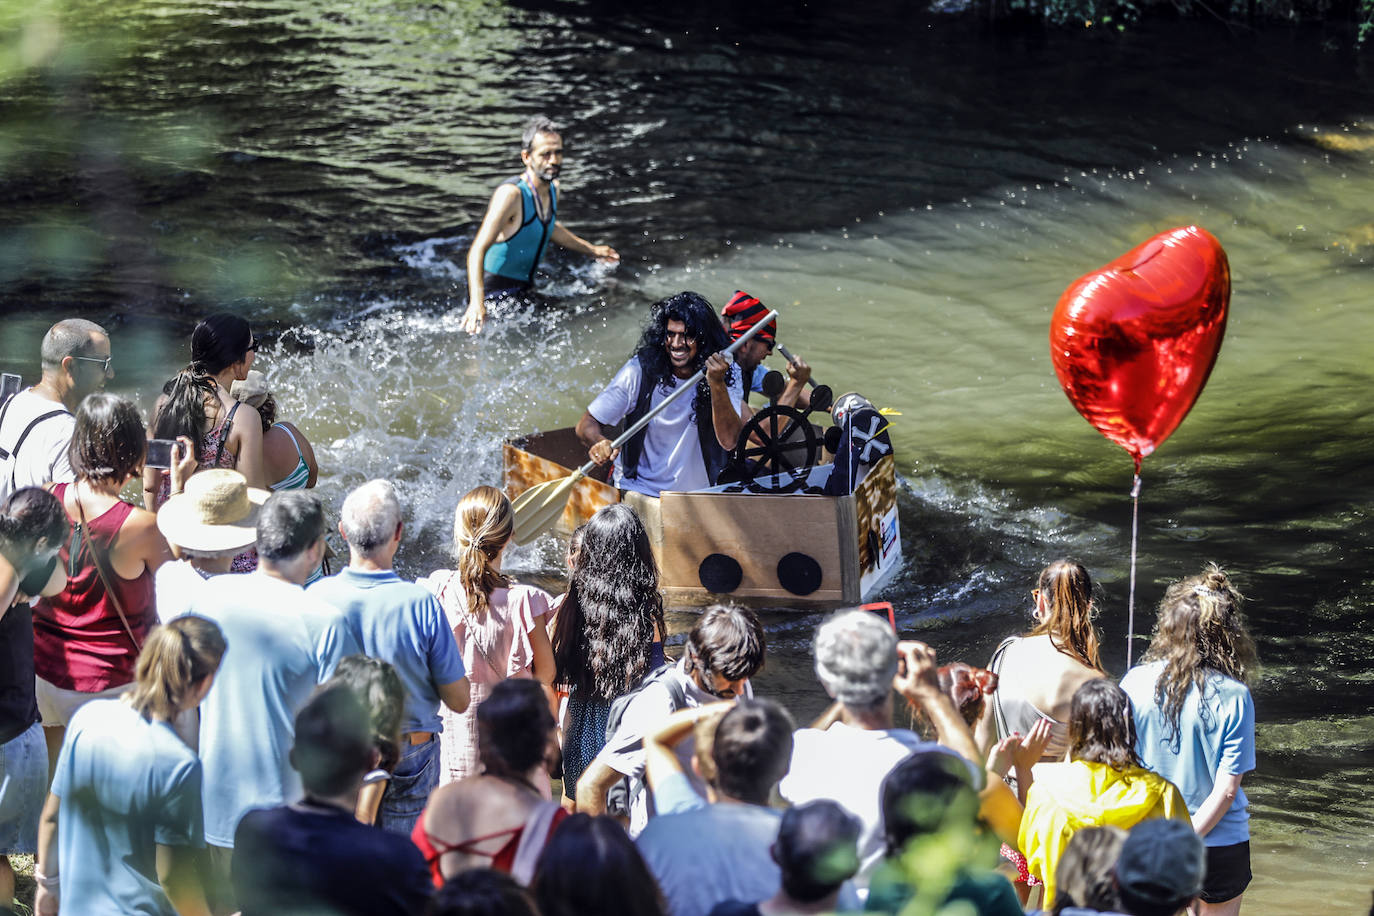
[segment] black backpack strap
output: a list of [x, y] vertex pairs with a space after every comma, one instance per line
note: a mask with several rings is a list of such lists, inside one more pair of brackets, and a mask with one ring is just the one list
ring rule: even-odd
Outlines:
[[[41, 415], [31, 421], [25, 428], [18, 438], [12, 450], [7, 451], [0, 446], [0, 460], [6, 460], [18, 454], [25, 441], [35, 427], [47, 420], [61, 415], [70, 415], [66, 409], [57, 409]], [[3, 419], [9, 405], [5, 404], [5, 412], [0, 412], [0, 424], [3, 424]]]
[[224, 431], [220, 438], [216, 451], [214, 461], [210, 466], [217, 469], [220, 465], [220, 460], [222, 456], [227, 439], [232, 432], [232, 426], [234, 417], [242, 402], [236, 401], [231, 408], [225, 421], [223, 427]]

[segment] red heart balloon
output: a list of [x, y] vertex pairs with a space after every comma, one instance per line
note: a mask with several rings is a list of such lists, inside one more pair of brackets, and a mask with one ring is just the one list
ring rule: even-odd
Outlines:
[[1218, 239], [1199, 227], [1191, 226], [1163, 232], [1098, 270], [1081, 277], [1062, 294], [1052, 318], [1049, 335], [1052, 361], [1062, 388], [1077, 410], [1100, 432], [1132, 455], [1138, 475], [1141, 461], [1173, 432], [1194, 404], [1213, 368], [1225, 330], [1230, 294], [1229, 264]]

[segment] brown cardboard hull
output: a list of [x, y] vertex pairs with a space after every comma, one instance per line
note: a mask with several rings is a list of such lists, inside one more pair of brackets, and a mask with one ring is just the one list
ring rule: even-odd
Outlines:
[[[661, 588], [670, 605], [685, 605], [729, 601], [774, 607], [820, 607], [859, 603], [869, 598], [900, 566], [900, 535], [897, 523], [895, 461], [890, 454], [877, 462], [852, 494], [839, 497], [804, 493], [774, 494], [709, 491], [663, 493], [659, 501], [661, 528], [649, 533], [659, 558]], [[505, 491], [513, 498], [534, 484], [568, 475], [583, 455], [571, 430], [560, 430], [504, 444]], [[565, 535], [602, 507], [621, 500], [618, 490], [599, 481], [584, 479], [577, 484], [559, 529]]]

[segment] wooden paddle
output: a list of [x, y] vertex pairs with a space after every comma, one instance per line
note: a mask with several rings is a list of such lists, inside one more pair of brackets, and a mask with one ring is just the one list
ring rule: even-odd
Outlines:
[[[514, 519], [513, 540], [518, 544], [525, 544], [556, 525], [566, 506], [576, 482], [597, 467], [597, 462], [589, 461], [570, 475], [543, 482], [523, 492], [513, 501]], [[612, 442], [612, 449], [620, 448], [668, 406], [689, 391], [693, 391], [705, 374], [705, 368], [698, 371]], [[727, 358], [778, 316], [776, 310], [772, 310], [723, 352]]]

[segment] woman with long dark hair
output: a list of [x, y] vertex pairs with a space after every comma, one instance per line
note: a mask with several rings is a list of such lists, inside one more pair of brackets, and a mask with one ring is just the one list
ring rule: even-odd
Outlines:
[[1071, 704], [1069, 761], [1036, 766], [1034, 781], [1027, 794], [1026, 808], [1021, 821], [1018, 846], [1028, 861], [1030, 872], [1045, 885], [1044, 909], [1054, 907], [1058, 864], [1072, 836], [1079, 829], [1090, 826], [1115, 826], [1126, 830], [1145, 819], [1162, 816], [1186, 820], [1189, 812], [1178, 789], [1166, 779], [1144, 768], [1136, 751], [1136, 735], [1130, 700], [1121, 688], [1106, 678], [1093, 678], [1076, 690]]
[[[187, 438], [192, 442], [199, 468], [221, 467], [239, 470], [250, 487], [265, 489], [262, 452], [262, 425], [256, 409], [233, 398], [230, 392], [234, 381], [245, 379], [254, 360], [258, 342], [246, 320], [237, 315], [222, 313], [209, 316], [197, 324], [191, 337], [191, 359], [187, 367], [166, 383], [155, 409], [151, 425], [151, 438], [159, 439]], [[145, 506], [154, 511], [169, 494], [170, 476], [150, 467], [144, 474]], [[243, 561], [234, 571], [248, 571], [256, 565]]]
[[[550, 600], [548, 593], [535, 587], [515, 584], [500, 572], [502, 557], [513, 535], [514, 515], [509, 499], [500, 491], [488, 486], [478, 486], [464, 496], [456, 509], [454, 527], [454, 553], [457, 569], [441, 569], [418, 581], [438, 597], [461, 652], [471, 691], [468, 710], [458, 714], [444, 706], [441, 711], [445, 730], [440, 734], [441, 785], [480, 773], [480, 735], [477, 712], [496, 685], [508, 678], [533, 678], [546, 687], [553, 683], [554, 665], [546, 623]], [[545, 792], [550, 792], [547, 777], [541, 783]]]
[[1147, 766], [1180, 786], [1195, 828], [1207, 850], [1207, 867], [1201, 902], [1201, 914], [1232, 916], [1240, 911], [1243, 893], [1251, 878], [1247, 799], [1241, 787], [1242, 776], [1255, 768], [1255, 711], [1248, 685], [1257, 670], [1256, 650], [1241, 613], [1243, 597], [1219, 567], [1212, 563], [1201, 573], [1171, 584], [1160, 604], [1153, 639], [1142, 663], [1127, 673], [1120, 685], [1133, 701], [1139, 753]]
[[69, 580], [62, 591], [37, 603], [34, 609], [34, 665], [37, 678], [37, 697], [51, 760], [55, 760], [67, 721], [88, 700], [121, 692], [133, 681], [138, 653], [156, 621], [154, 574], [172, 555], [152, 513], [119, 498], [124, 485], [141, 474], [147, 441], [144, 426], [135, 404], [114, 395], [99, 393], [87, 396], [77, 409], [69, 456], [76, 481], [52, 485], [51, 491], [62, 504], [71, 527], [59, 556]]
[[43, 916], [55, 916], [59, 907], [70, 913], [116, 912], [209, 914], [195, 866], [197, 848], [204, 844], [201, 812], [202, 766], [196, 755], [177, 736], [170, 724], [177, 715], [196, 708], [208, 692], [227, 646], [217, 625], [201, 617], [186, 616], [162, 625], [150, 635], [138, 660], [135, 686], [123, 698], [92, 701], [73, 716], [42, 818], [35, 878], [39, 887], [34, 909]]
[[634, 688], [646, 674], [664, 663], [662, 639], [666, 629], [656, 566], [645, 528], [634, 511], [622, 503], [603, 508], [581, 528], [581, 539], [568, 590], [560, 608], [553, 636], [556, 683], [569, 694], [563, 726], [563, 788], [566, 807], [573, 808], [579, 776], [605, 744], [605, 730], [612, 700]]

